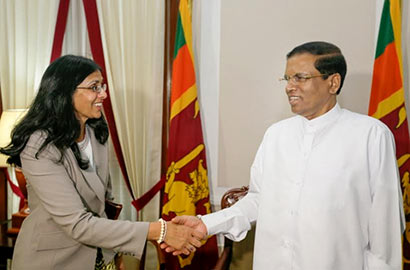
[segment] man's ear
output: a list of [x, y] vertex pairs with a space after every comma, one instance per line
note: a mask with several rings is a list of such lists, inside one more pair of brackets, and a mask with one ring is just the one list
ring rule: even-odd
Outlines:
[[330, 84], [329, 93], [333, 94], [337, 94], [336, 93], [340, 86], [341, 81], [341, 77], [339, 73], [335, 73], [335, 74], [330, 75]]

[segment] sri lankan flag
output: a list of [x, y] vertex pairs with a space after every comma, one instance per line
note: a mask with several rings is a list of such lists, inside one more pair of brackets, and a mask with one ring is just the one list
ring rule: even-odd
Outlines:
[[368, 114], [381, 120], [390, 128], [394, 135], [396, 146], [396, 152], [402, 185], [404, 206], [406, 218], [406, 230], [403, 239], [403, 269], [410, 269], [410, 183], [409, 179], [410, 167], [410, 141], [407, 118], [404, 100], [403, 78], [401, 44], [401, 0], [384, 0], [384, 5], [382, 13], [379, 31], [374, 65], [372, 87]]
[[[169, 220], [178, 215], [203, 215], [211, 212], [204, 141], [202, 131], [196, 83], [192, 45], [192, 15], [191, 11], [192, 5], [192, 0], [180, 0], [178, 15], [173, 66], [170, 105], [170, 116], [169, 137], [167, 157], [167, 170], [162, 209], [162, 219]], [[182, 255], [175, 257], [166, 253], [166, 269], [204, 269], [208, 270], [214, 266], [218, 256], [216, 237], [209, 237], [201, 248], [187, 256]]]

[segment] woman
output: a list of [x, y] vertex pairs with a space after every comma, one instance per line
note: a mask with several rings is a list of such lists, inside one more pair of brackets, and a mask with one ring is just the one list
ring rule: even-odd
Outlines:
[[113, 261], [115, 254], [121, 252], [140, 257], [146, 240], [162, 241], [188, 254], [201, 245], [199, 240], [204, 236], [190, 228], [161, 221], [149, 223], [145, 222], [116, 221], [107, 219], [104, 211], [105, 199], [112, 200], [111, 183], [109, 176], [107, 148], [108, 130], [102, 111], [102, 104], [107, 95], [100, 68], [94, 61], [83, 57], [66, 55], [53, 62], [44, 73], [37, 96], [26, 115], [13, 131], [11, 143], [0, 152], [9, 156], [8, 163], [21, 167], [27, 181], [28, 201], [31, 212], [22, 225], [16, 242], [12, 264], [12, 269], [100, 269], [115, 269]]

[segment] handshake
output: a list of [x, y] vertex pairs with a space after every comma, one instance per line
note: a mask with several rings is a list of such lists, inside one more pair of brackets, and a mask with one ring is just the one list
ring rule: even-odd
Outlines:
[[183, 254], [188, 255], [193, 252], [202, 245], [201, 240], [205, 239], [207, 235], [207, 229], [204, 223], [198, 218], [194, 216], [177, 216], [167, 223], [161, 219], [157, 222], [150, 223], [148, 235], [148, 240], [156, 240], [160, 245], [161, 249], [164, 249], [165, 251], [174, 255], [178, 255]]

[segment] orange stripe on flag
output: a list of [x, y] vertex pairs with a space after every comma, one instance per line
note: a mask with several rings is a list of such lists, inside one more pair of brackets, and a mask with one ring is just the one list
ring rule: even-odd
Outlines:
[[193, 86], [183, 93], [183, 95], [175, 101], [172, 105], [170, 112], [170, 121], [178, 114], [187, 107], [193, 102], [197, 99], [197, 92], [196, 85], [193, 85]]
[[369, 115], [372, 115], [376, 112], [378, 104], [389, 97], [397, 91], [402, 88], [402, 81], [400, 73], [400, 69], [399, 64], [397, 60], [397, 55], [395, 46], [394, 42], [393, 42], [386, 46], [384, 53], [378, 57], [375, 61], [374, 66], [374, 71], [372, 85], [372, 93], [369, 106]]
[[172, 82], [171, 97], [171, 107], [176, 100], [186, 91], [193, 85], [195, 84], [195, 73], [192, 60], [187, 46], [185, 45], [180, 48], [180, 49], [174, 61], [173, 66]]

